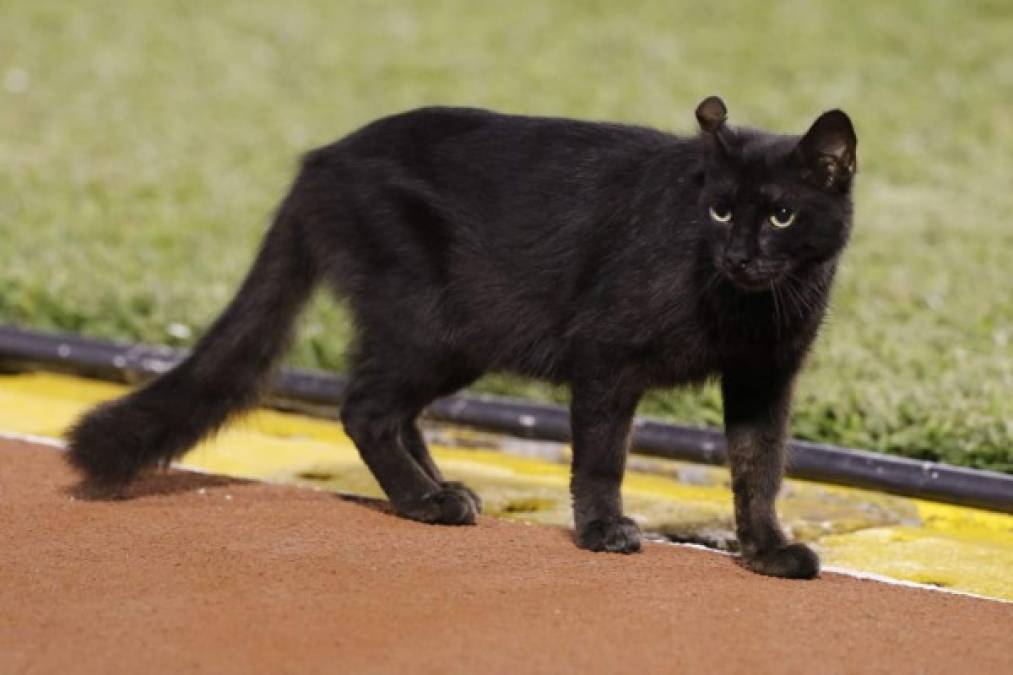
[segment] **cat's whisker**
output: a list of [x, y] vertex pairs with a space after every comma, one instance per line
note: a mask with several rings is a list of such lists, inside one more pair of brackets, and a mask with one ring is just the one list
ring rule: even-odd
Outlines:
[[779, 295], [777, 287], [772, 280], [769, 285], [773, 302], [776, 333], [777, 339], [779, 340], [781, 336], [781, 326], [782, 322], [778, 296]]
[[794, 287], [792, 276], [786, 277], [784, 285], [785, 297], [789, 302], [793, 315], [797, 313], [799, 320], [804, 319], [805, 313], [804, 300], [799, 295], [798, 289]]
[[821, 286], [817, 286], [815, 292], [813, 286], [810, 282], [795, 275], [792, 276], [798, 285], [794, 288], [806, 306], [806, 310], [811, 313], [822, 311], [821, 302], [818, 298], [825, 293], [826, 289]]
[[791, 302], [793, 314], [797, 314], [800, 320], [804, 320], [806, 316], [812, 309], [804, 293], [804, 283], [793, 273], [789, 273], [785, 278], [784, 288], [786, 296]]
[[704, 285], [700, 292], [701, 297], [705, 295], [720, 282], [721, 277], [721, 273], [715, 269], [711, 274], [708, 280]]

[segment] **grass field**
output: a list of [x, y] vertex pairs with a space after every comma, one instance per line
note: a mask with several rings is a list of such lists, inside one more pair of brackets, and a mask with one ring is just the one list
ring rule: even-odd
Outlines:
[[[800, 437], [1013, 472], [1013, 96], [1013, 7], [1006, 0], [890, 3], [743, 2], [739, 3], [604, 2], [325, 2], [50, 2], [3, 0], [0, 47], [0, 322], [154, 342], [189, 344], [226, 302], [249, 262], [270, 212], [285, 188], [300, 152], [340, 136], [376, 116], [432, 102], [484, 106], [510, 111], [621, 120], [690, 132], [693, 106], [706, 94], [721, 93], [735, 122], [801, 132], [823, 108], [843, 107], [858, 125], [860, 170], [855, 236], [841, 273], [832, 315], [798, 391], [793, 431]], [[307, 317], [291, 363], [340, 370], [348, 326], [342, 309], [321, 297]], [[659, 392], [645, 401], [640, 412], [698, 424], [718, 424], [721, 404], [713, 386], [700, 392]], [[483, 379], [482, 390], [559, 398], [564, 394], [509, 377]]]

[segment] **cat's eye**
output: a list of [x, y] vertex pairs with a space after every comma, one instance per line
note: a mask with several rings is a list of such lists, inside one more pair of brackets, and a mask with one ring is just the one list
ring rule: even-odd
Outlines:
[[796, 212], [787, 207], [776, 207], [771, 213], [769, 220], [774, 227], [781, 228], [785, 228], [791, 225], [794, 221], [796, 217]]
[[732, 212], [730, 208], [724, 205], [716, 204], [718, 205], [712, 205], [709, 209], [709, 215], [715, 222], [726, 223], [730, 221], [732, 217]]

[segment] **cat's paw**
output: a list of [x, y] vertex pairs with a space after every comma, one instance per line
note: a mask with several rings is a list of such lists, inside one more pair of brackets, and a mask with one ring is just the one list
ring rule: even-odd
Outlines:
[[407, 505], [400, 505], [396, 507], [397, 512], [404, 517], [422, 522], [434, 524], [459, 525], [470, 525], [475, 523], [479, 510], [479, 506], [476, 502], [476, 496], [469, 490], [454, 485], [448, 486], [444, 485], [438, 490], [429, 494]]
[[804, 544], [796, 543], [786, 545], [779, 548], [752, 555], [745, 556], [741, 559], [744, 566], [754, 572], [769, 576], [797, 579], [810, 579], [818, 576], [820, 569], [820, 560], [816, 553]]
[[622, 553], [626, 554], [638, 552], [641, 548], [641, 536], [640, 529], [634, 521], [625, 517], [601, 519], [592, 521], [579, 530], [577, 534], [577, 543], [582, 548], [593, 551], [601, 551]]
[[481, 513], [482, 509], [482, 501], [479, 495], [462, 482], [454, 481], [445, 481], [441, 483], [443, 489], [457, 492], [470, 499], [474, 507], [476, 513]]

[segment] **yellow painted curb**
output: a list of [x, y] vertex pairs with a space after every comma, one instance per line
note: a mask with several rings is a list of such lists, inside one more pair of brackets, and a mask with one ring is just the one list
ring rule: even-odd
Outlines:
[[[826, 564], [1013, 601], [1013, 516], [790, 479], [779, 503], [779, 511], [793, 535], [818, 547]], [[329, 420], [259, 409], [185, 456], [183, 465], [205, 471], [273, 481], [309, 483], [342, 492], [378, 497], [383, 495], [339, 425]], [[432, 452], [448, 477], [466, 481], [482, 495], [487, 513], [549, 524], [570, 525], [567, 463], [510, 454], [509, 447], [520, 442], [497, 436], [441, 425], [431, 428]], [[650, 531], [661, 532], [677, 540], [725, 543], [732, 537], [730, 496], [725, 469], [633, 457], [623, 488], [627, 511]], [[61, 375], [33, 373], [0, 377], [0, 430], [58, 438], [78, 415], [93, 404], [122, 394], [127, 387]], [[556, 448], [565, 460], [566, 448]]]

